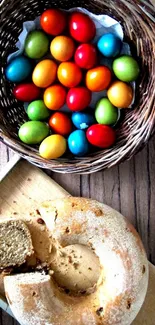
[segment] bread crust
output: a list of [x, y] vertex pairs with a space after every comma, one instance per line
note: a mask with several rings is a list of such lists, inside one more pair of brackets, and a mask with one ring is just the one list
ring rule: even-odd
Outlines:
[[[96, 201], [83, 198], [77, 198], [69, 197], [67, 198], [45, 202], [38, 208], [41, 219], [43, 219], [52, 235], [53, 244], [64, 248], [70, 245], [80, 244], [89, 247], [96, 255], [99, 259], [101, 271], [99, 280], [94, 291], [87, 295], [76, 296], [65, 293], [56, 283], [53, 276], [47, 279], [46, 285], [42, 283], [32, 284], [27, 283], [24, 285], [14, 276], [9, 276], [5, 277], [5, 288], [10, 306], [16, 317], [19, 322], [24, 325], [112, 325], [130, 325], [139, 311], [144, 301], [148, 284], [148, 264], [146, 254], [139, 236], [137, 232], [121, 214], [109, 207]], [[37, 294], [32, 296], [32, 288]]]

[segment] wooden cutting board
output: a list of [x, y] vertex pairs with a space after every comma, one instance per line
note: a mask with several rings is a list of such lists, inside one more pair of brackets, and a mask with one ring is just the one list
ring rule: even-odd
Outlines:
[[[19, 157], [15, 155], [13, 158], [13, 160], [8, 163], [4, 171], [0, 175], [0, 217], [7, 216], [24, 215], [26, 210], [30, 210], [35, 203], [40, 204], [38, 203], [45, 200], [58, 198], [67, 196], [70, 194], [45, 174], [44, 172], [25, 161], [19, 159]], [[145, 302], [138, 316], [132, 325], [155, 325], [155, 267], [150, 263], [150, 276], [148, 292], [146, 298]], [[3, 295], [0, 290], [0, 306], [5, 310], [12, 315], [12, 314]]]

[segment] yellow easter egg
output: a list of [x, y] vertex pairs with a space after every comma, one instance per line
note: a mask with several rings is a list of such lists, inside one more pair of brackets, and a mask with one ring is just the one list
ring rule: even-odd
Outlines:
[[38, 87], [43, 88], [45, 88], [49, 86], [56, 80], [57, 72], [57, 64], [52, 60], [47, 59], [39, 62], [34, 69], [32, 76], [33, 83]]
[[55, 159], [61, 157], [65, 152], [67, 148], [67, 143], [66, 139], [63, 136], [56, 134], [52, 135], [51, 135], [44, 139], [40, 145], [39, 150], [39, 154], [40, 152], [41, 157], [48, 159]]
[[56, 60], [64, 62], [65, 61], [67, 61], [71, 59], [75, 51], [75, 46], [74, 42], [70, 37], [64, 36], [58, 36], [54, 38], [51, 43], [50, 48], [51, 53]]
[[112, 83], [107, 92], [108, 99], [109, 99], [112, 104], [116, 107], [121, 108], [127, 108], [131, 105], [133, 98], [133, 91], [132, 87], [128, 84], [124, 82], [120, 81], [116, 81]]

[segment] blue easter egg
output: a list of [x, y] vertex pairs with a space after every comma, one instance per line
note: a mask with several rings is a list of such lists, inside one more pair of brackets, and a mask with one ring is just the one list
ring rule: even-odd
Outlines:
[[81, 130], [76, 130], [69, 135], [68, 140], [68, 146], [70, 151], [76, 156], [83, 156], [88, 153], [89, 149], [89, 144], [86, 138], [85, 132]]
[[81, 129], [81, 130], [86, 129], [90, 126], [95, 123], [95, 118], [91, 114], [84, 112], [74, 112], [72, 115], [72, 121], [76, 128]]
[[31, 63], [29, 59], [23, 56], [18, 56], [9, 63], [5, 71], [6, 77], [9, 81], [16, 83], [20, 82], [26, 79], [31, 73], [33, 68]]
[[121, 39], [116, 36], [116, 35], [111, 33], [107, 33], [107, 34], [102, 35], [97, 44], [97, 46], [100, 52], [106, 57], [113, 57], [117, 56], [120, 52], [121, 51], [122, 43]]

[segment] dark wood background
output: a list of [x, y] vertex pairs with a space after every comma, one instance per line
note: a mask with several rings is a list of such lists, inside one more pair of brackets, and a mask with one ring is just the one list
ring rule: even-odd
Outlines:
[[[145, 247], [150, 261], [155, 264], [155, 137], [153, 137], [145, 148], [133, 158], [131, 160], [124, 163], [109, 170], [102, 171], [95, 174], [82, 176], [78, 175], [65, 175], [46, 171], [50, 176], [70, 193], [75, 196], [83, 196], [98, 200], [105, 203], [118, 210], [131, 221], [141, 235]], [[14, 153], [3, 144], [1, 142], [0, 147], [0, 168], [3, 168], [8, 160], [9, 161]], [[5, 313], [0, 310], [0, 325], [17, 325], [18, 323]]]

